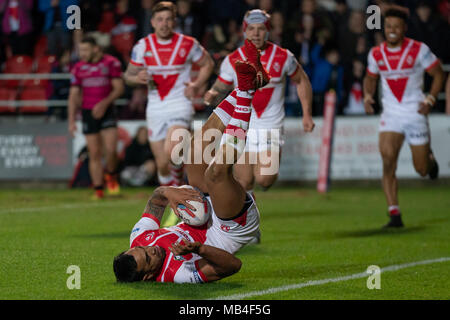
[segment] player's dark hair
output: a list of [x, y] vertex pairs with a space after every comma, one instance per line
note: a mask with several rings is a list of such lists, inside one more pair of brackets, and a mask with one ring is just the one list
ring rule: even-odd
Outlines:
[[396, 17], [401, 19], [406, 23], [408, 22], [409, 16], [409, 10], [406, 8], [398, 6], [391, 6], [390, 8], [386, 10], [385, 14], [385, 18], [390, 17]]
[[172, 12], [172, 15], [174, 19], [175, 19], [177, 11], [177, 8], [175, 4], [169, 1], [161, 1], [154, 5], [152, 9], [152, 15], [153, 17], [156, 13], [164, 11], [168, 11]]
[[117, 282], [130, 282], [141, 281], [144, 276], [144, 272], [137, 272], [137, 264], [135, 258], [131, 255], [126, 254], [123, 252], [114, 258], [113, 267]]
[[93, 46], [97, 46], [97, 42], [95, 38], [91, 36], [84, 36], [81, 41], [81, 43], [88, 43], [92, 45]]

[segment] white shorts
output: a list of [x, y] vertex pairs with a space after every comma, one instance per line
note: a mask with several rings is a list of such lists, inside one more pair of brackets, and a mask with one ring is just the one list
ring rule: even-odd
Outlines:
[[[160, 141], [165, 139], [169, 128], [175, 126], [181, 126], [189, 129], [190, 127], [194, 112], [191, 106], [181, 109], [179, 108], [170, 113], [165, 113], [159, 114], [152, 110], [147, 109], [146, 120], [147, 121], [148, 137], [150, 141]], [[166, 107], [170, 109], [170, 105]]]
[[[214, 212], [212, 214], [212, 222], [208, 227], [206, 234], [206, 239], [205, 244], [220, 248], [232, 254], [236, 252], [245, 245], [253, 241], [259, 237], [260, 233], [259, 224], [260, 226], [260, 214], [255, 202], [250, 193], [247, 193], [246, 205], [242, 211], [234, 219], [226, 220], [218, 218]], [[206, 198], [211, 202], [210, 196]]]
[[430, 142], [430, 133], [428, 121], [427, 117], [419, 114], [416, 116], [398, 116], [382, 113], [380, 119], [379, 132], [396, 132], [404, 135], [406, 140], [408, 144], [413, 145], [424, 145]]
[[281, 148], [284, 143], [283, 128], [277, 129], [256, 129], [250, 128], [247, 132], [247, 139], [246, 143], [245, 152], [252, 152], [256, 153], [265, 152], [270, 150], [274, 153], [281, 153]]

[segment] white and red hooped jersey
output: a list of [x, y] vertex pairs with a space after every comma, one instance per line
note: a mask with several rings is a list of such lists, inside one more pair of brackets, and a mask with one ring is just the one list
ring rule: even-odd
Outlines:
[[[288, 50], [280, 47], [270, 42], [266, 42], [267, 46], [261, 53], [261, 62], [271, 77], [270, 83], [263, 88], [257, 90], [253, 98], [252, 106], [253, 104], [252, 116], [249, 127], [256, 129], [262, 129], [281, 128], [285, 114], [284, 105], [285, 96], [286, 76], [292, 76], [297, 72], [300, 67], [298, 62], [292, 53]], [[242, 46], [225, 58], [221, 65], [220, 72], [218, 79], [226, 84], [237, 86], [237, 78], [234, 66], [235, 60], [247, 60]]]
[[[201, 60], [205, 52], [201, 45], [194, 38], [177, 33], [174, 33], [171, 39], [164, 41], [158, 40], [155, 34], [151, 34], [139, 40], [133, 48], [130, 63], [134, 65], [146, 68], [148, 73], [152, 75], [155, 86], [153, 89], [149, 89], [148, 98], [148, 108], [155, 109], [162, 112], [174, 112], [173, 108], [178, 106], [185, 107], [187, 105], [192, 109], [192, 104], [188, 98], [184, 96], [185, 83], [190, 81], [190, 75], [192, 64]], [[166, 107], [170, 104], [170, 109]]]
[[378, 46], [371, 49], [368, 56], [368, 62], [367, 71], [369, 75], [375, 76], [380, 75], [382, 84], [382, 97], [383, 113], [404, 116], [413, 115], [417, 115], [419, 104], [423, 100], [425, 96], [423, 92], [423, 80], [424, 72], [434, 67], [439, 63], [439, 59], [434, 55], [426, 44], [409, 38], [405, 38], [401, 47], [395, 48], [388, 48], [385, 42]]

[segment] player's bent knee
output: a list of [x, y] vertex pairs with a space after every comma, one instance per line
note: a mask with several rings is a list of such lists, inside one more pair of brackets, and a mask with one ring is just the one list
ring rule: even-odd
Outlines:
[[266, 190], [272, 186], [275, 182], [277, 178], [278, 175], [269, 175], [265, 176], [256, 176], [256, 183], [264, 189], [266, 189]]

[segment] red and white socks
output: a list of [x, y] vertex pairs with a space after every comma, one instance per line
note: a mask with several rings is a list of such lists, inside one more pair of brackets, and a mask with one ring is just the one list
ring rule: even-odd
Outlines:
[[[252, 108], [251, 105], [253, 97], [255, 90], [243, 91], [236, 88], [234, 91], [236, 92], [236, 104], [232, 115], [224, 131], [221, 142], [221, 145], [227, 145], [232, 147], [237, 150], [238, 156], [244, 152], [245, 146], [246, 136], [251, 116], [251, 112]], [[230, 102], [226, 100], [223, 101]]]
[[391, 216], [399, 216], [401, 213], [400, 209], [398, 205], [393, 205], [388, 207], [389, 215], [389, 216], [393, 217]]

